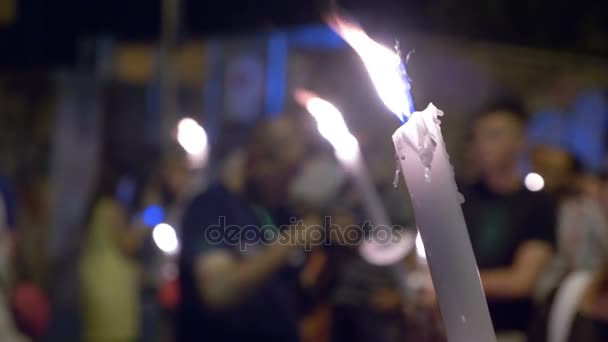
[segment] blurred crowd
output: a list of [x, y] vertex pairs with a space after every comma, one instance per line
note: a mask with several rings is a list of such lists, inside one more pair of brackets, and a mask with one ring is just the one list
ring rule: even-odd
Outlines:
[[[212, 146], [207, 164], [194, 163], [178, 145], [166, 148], [161, 158], [143, 174], [132, 171], [106, 150], [82, 224], [83, 237], [79, 249], [78, 321], [73, 324], [83, 342], [168, 341], [445, 341], [445, 337], [428, 268], [420, 249], [389, 265], [364, 257], [359, 247], [371, 227], [361, 189], [335, 157], [332, 147], [319, 135], [311, 118], [302, 111], [259, 122], [254, 127], [220, 135], [220, 146]], [[560, 80], [542, 108], [530, 114], [522, 100], [510, 94], [498, 94], [471, 114], [465, 152], [451, 159], [465, 159], [466, 170], [457, 170], [459, 190], [464, 196], [463, 211], [498, 341], [608, 341], [608, 103], [608, 97], [604, 91], [574, 87], [571, 79]], [[0, 341], [52, 340], [47, 333], [54, 319], [47, 289], [52, 286], [33, 274], [20, 235], [23, 224], [31, 225], [48, 210], [29, 189], [44, 192], [42, 184], [17, 185], [13, 179], [0, 179]], [[415, 218], [407, 204], [407, 192], [387, 182], [373, 179], [395, 231], [415, 237]], [[374, 152], [362, 145], [363, 154]]]

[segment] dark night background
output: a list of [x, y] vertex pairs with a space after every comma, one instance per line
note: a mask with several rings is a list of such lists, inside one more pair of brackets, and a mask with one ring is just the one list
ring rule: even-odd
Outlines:
[[[608, 55], [608, 22], [604, 19], [608, 11], [608, 2], [588, 0], [571, 1], [483, 0], [380, 0], [376, 1], [342, 0], [338, 4], [357, 18], [371, 31], [401, 28], [446, 34], [484, 40], [602, 55]], [[161, 0], [94, 0], [90, 1], [70, 0], [19, 0], [17, 4], [17, 15], [9, 27], [0, 27], [0, 42], [3, 52], [0, 56], [1, 65], [24, 65], [69, 64], [74, 63], [76, 44], [79, 38], [101, 34], [108, 34], [123, 40], [154, 40], [158, 38], [161, 18]], [[208, 36], [320, 22], [321, 1], [248, 0], [226, 1], [203, 1], [183, 0], [182, 5], [182, 21], [180, 38]]]
[[[310, 89], [335, 104], [344, 114], [345, 121], [360, 143], [363, 160], [393, 222], [406, 227], [415, 223], [405, 186], [394, 192], [395, 156], [390, 136], [400, 123], [381, 102], [358, 55], [323, 23], [323, 14], [334, 5], [345, 12], [340, 14], [359, 22], [372, 39], [389, 47], [398, 39], [401, 51], [417, 51], [408, 67], [415, 104], [419, 110], [431, 101], [448, 114], [442, 118], [442, 131], [457, 178], [473, 183], [482, 173], [472, 141], [475, 114], [493, 100], [516, 100], [496, 110], [528, 109], [539, 133], [537, 144], [550, 144], [563, 173], [555, 172], [553, 160], [542, 160], [549, 176], [578, 185], [608, 214], [608, 0], [0, 0], [0, 197], [14, 213], [14, 257], [8, 271], [15, 270], [15, 289], [24, 283], [26, 291], [37, 290], [44, 301], [38, 308], [25, 301], [24, 311], [44, 317], [37, 334], [48, 334], [46, 341], [76, 342], [86, 330], [81, 302], [81, 261], [85, 252], [97, 253], [94, 239], [89, 239], [89, 226], [98, 226], [92, 215], [102, 196], [122, 201], [112, 193], [125, 178], [145, 190], [150, 182], [163, 197], [169, 171], [197, 185], [171, 195], [180, 214], [179, 192], [197, 193], [227, 172], [241, 177], [240, 167], [222, 161], [249, 149], [243, 144], [257, 121], [290, 113], [308, 118], [305, 109], [292, 98], [295, 89]], [[195, 134], [211, 152], [208, 165], [191, 166], [178, 144], [178, 122], [185, 116], [200, 123], [208, 135]], [[301, 161], [332, 159], [331, 149], [308, 123], [302, 128], [302, 142], [312, 154]], [[105, 287], [117, 293], [125, 289], [146, 298], [150, 316], [159, 315], [155, 283], [147, 287], [117, 282]], [[172, 340], [172, 313], [141, 322], [141, 342], [161, 329]], [[148, 254], [137, 255], [137, 266], [150, 267], [149, 278], [166, 277], [175, 300], [176, 272], [162, 264], [148, 266]], [[444, 333], [440, 323], [414, 313], [412, 336]], [[347, 202], [357, 184], [345, 176], [334, 202]], [[587, 158], [591, 150], [594, 174], [576, 174], [581, 156]], [[601, 220], [573, 217], [575, 228], [591, 226]], [[91, 285], [99, 279], [114, 281], [113, 274], [91, 273]], [[318, 331], [328, 333], [330, 319], [320, 315]], [[587, 245], [571, 239], [582, 256], [589, 256]], [[139, 219], [131, 202], [121, 215]], [[115, 186], [102, 183], [104, 173], [121, 181]], [[5, 297], [0, 279], [0, 325]], [[131, 338], [100, 339], [96, 341], [135, 341]], [[352, 206], [353, 218], [358, 221], [360, 208]], [[399, 315], [410, 310], [397, 301]], [[146, 242], [158, 255], [152, 236]], [[4, 253], [0, 242], [0, 278]], [[330, 210], [320, 205], [319, 216]], [[315, 173], [313, 181], [328, 176]], [[499, 234], [489, 235], [502, 244]], [[107, 194], [95, 189], [108, 186]], [[517, 250], [500, 245], [497, 250]], [[600, 170], [606, 179], [595, 177]]]

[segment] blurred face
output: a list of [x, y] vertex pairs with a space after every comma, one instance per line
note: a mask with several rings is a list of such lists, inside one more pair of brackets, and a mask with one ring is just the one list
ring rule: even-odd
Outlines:
[[573, 166], [573, 160], [569, 153], [561, 149], [547, 146], [538, 146], [533, 149], [531, 155], [532, 166], [533, 170], [542, 176], [545, 182], [545, 189], [552, 192], [562, 189], [566, 186], [571, 185], [573, 180], [573, 174], [572, 170]]
[[246, 191], [253, 199], [270, 208], [278, 206], [286, 202], [288, 186], [298, 167], [303, 157], [304, 151], [303, 143], [301, 143], [296, 127], [288, 118], [282, 118], [265, 125], [259, 137], [250, 148], [246, 170]]
[[484, 116], [477, 120], [473, 132], [473, 147], [480, 169], [484, 172], [500, 171], [512, 167], [522, 146], [523, 141], [523, 131], [521, 123], [515, 118], [507, 112], [501, 111], [497, 111]]

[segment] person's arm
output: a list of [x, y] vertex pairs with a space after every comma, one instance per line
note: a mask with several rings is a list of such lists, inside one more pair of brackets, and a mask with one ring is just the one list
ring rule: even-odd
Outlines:
[[312, 252], [308, 258], [306, 263], [300, 273], [299, 278], [300, 285], [302, 289], [309, 289], [313, 288], [318, 281], [321, 275], [326, 268], [328, 263], [328, 259], [327, 252], [322, 250], [323, 249], [319, 249]]
[[275, 244], [264, 249], [258, 255], [241, 260], [236, 259], [230, 252], [222, 249], [213, 250], [198, 256], [194, 265], [197, 284], [201, 296], [207, 305], [218, 310], [225, 309], [236, 304], [245, 296], [255, 289], [261, 284], [284, 263], [293, 247], [287, 244]]
[[497, 299], [508, 299], [525, 298], [530, 296], [542, 271], [551, 259], [553, 254], [553, 249], [549, 242], [539, 240], [527, 240], [517, 249], [513, 264], [508, 267], [486, 270], [480, 272], [481, 280], [487, 297]]
[[131, 227], [127, 216], [125, 212], [118, 203], [110, 199], [102, 199], [101, 208], [102, 221], [109, 225], [113, 240], [116, 244], [121, 252], [128, 256], [134, 255], [139, 249], [145, 237], [149, 232], [149, 229], [142, 227]]
[[480, 273], [483, 286], [487, 297], [491, 299], [514, 299], [530, 297], [535, 289], [538, 280], [545, 268], [553, 257], [556, 243], [557, 216], [558, 204], [554, 198], [542, 193], [536, 193], [531, 205], [535, 206], [531, 210], [528, 218], [525, 224], [527, 236], [522, 241], [517, 248], [511, 265], [501, 268], [484, 270]]
[[283, 232], [279, 243], [275, 243], [261, 248], [260, 254], [243, 259], [238, 259], [232, 255], [229, 249], [221, 248], [215, 248], [196, 255], [193, 266], [197, 284], [201, 298], [211, 307], [218, 310], [226, 309], [237, 304], [245, 297], [250, 294], [283, 265], [292, 251], [301, 248], [306, 242], [311, 240], [310, 234], [313, 230], [318, 228], [313, 221], [307, 220], [306, 224], [291, 227], [288, 231]]
[[127, 224], [123, 226], [116, 226], [114, 232], [115, 239], [120, 249], [124, 254], [128, 256], [132, 256], [136, 254], [141, 247], [144, 240], [149, 234], [151, 232], [150, 228], [146, 227], [132, 227]]

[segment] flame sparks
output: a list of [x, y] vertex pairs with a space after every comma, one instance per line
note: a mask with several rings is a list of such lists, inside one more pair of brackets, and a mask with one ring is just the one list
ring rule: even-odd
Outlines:
[[365, 65], [375, 87], [381, 99], [388, 109], [396, 115], [401, 121], [405, 121], [412, 111], [413, 105], [410, 93], [411, 88], [405, 72], [401, 59], [397, 53], [371, 39], [360, 26], [341, 17], [336, 14], [332, 14], [326, 18], [328, 25], [339, 35], [359, 54]]
[[341, 113], [333, 104], [319, 97], [315, 94], [309, 91], [303, 90], [296, 90], [294, 94], [296, 101], [306, 108], [308, 111], [316, 120], [319, 133], [334, 147], [336, 155], [339, 159], [346, 161], [351, 161], [357, 158], [359, 153], [359, 147], [358, 142], [348, 129]]

